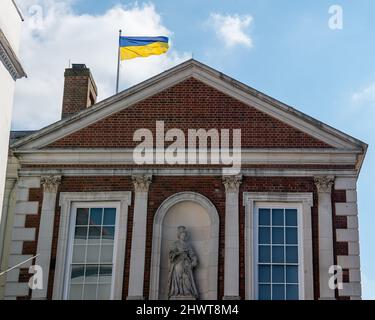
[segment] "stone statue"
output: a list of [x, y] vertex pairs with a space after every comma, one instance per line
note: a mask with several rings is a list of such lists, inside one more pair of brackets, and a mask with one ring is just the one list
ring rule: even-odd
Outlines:
[[186, 227], [180, 226], [177, 234], [178, 240], [171, 245], [169, 252], [169, 264], [168, 287], [168, 298], [172, 300], [177, 299], [198, 299], [198, 293], [194, 279], [193, 270], [197, 265], [198, 263], [197, 257], [192, 247], [187, 240], [187, 234]]

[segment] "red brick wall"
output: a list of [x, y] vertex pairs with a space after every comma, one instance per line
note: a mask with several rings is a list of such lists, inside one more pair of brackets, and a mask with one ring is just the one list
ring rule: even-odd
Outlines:
[[193, 78], [188, 79], [182, 82], [134, 105], [57, 141], [48, 146], [53, 148], [76, 147], [116, 148], [133, 147], [139, 143], [133, 143], [133, 135], [136, 130], [142, 128], [148, 128], [154, 131], [156, 120], [165, 121], [165, 129], [180, 128], [187, 134], [187, 129], [223, 129], [242, 129], [242, 147], [255, 148], [275, 148], [288, 147], [297, 148], [301, 147], [310, 148], [329, 148], [330, 146], [318, 140], [287, 125], [282, 122], [240, 102]]
[[76, 76], [74, 77], [69, 77], [65, 78], [65, 88], [63, 98], [63, 102], [62, 117], [64, 118], [85, 109], [87, 106], [88, 86], [89, 80], [87, 76]]

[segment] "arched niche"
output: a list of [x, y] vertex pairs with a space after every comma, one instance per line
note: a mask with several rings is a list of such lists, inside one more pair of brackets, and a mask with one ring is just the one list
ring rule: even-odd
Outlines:
[[219, 217], [216, 209], [209, 199], [197, 193], [189, 192], [183, 192], [173, 195], [166, 199], [158, 209], [154, 217], [152, 249], [150, 287], [150, 293], [149, 298], [152, 300], [167, 299], [168, 261], [168, 250], [171, 243], [177, 240], [177, 227], [181, 225], [186, 226], [189, 234], [189, 240], [195, 251], [200, 262], [194, 272], [196, 283], [199, 291], [200, 299], [207, 300], [217, 300], [218, 264], [219, 224]]

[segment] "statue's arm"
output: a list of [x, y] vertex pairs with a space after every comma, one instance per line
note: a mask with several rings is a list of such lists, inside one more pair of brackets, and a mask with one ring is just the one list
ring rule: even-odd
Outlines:
[[192, 265], [192, 267], [196, 267], [198, 264], [198, 260], [197, 256], [194, 251], [192, 247], [190, 245], [189, 250], [189, 255], [191, 259]]
[[177, 255], [178, 257], [178, 251], [176, 246], [175, 245], [171, 245], [170, 249], [169, 250], [169, 259], [172, 263], [175, 259]]

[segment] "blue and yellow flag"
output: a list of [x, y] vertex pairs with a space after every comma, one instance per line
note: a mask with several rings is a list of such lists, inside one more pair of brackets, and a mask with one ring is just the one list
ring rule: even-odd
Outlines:
[[120, 56], [121, 60], [125, 60], [132, 59], [138, 57], [147, 57], [151, 55], [159, 55], [167, 52], [169, 48], [168, 42], [168, 38], [163, 36], [155, 37], [128, 37], [120, 36]]

